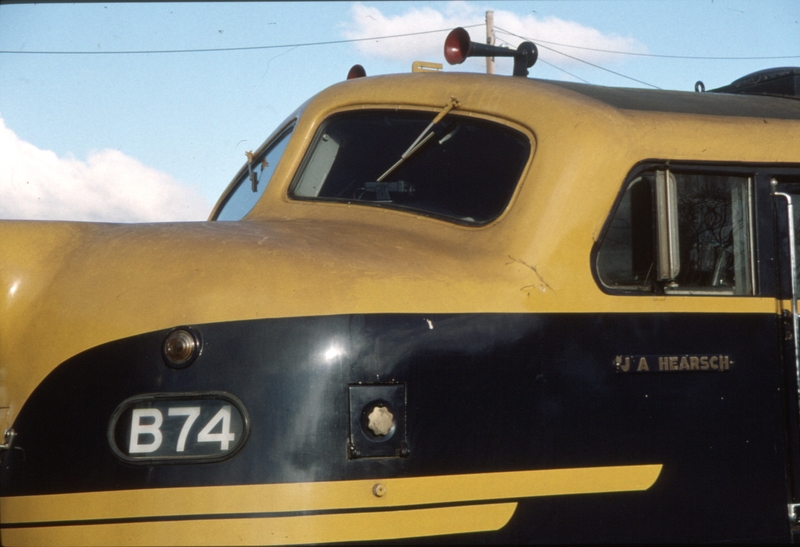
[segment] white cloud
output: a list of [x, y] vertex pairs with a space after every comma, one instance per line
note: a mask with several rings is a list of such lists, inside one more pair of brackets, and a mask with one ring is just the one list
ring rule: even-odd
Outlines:
[[[594, 63], [619, 61], [623, 56], [597, 51], [571, 48], [542, 43], [553, 42], [589, 48], [640, 53], [647, 51], [645, 46], [633, 38], [603, 33], [597, 29], [575, 22], [552, 17], [537, 17], [533, 15], [521, 15], [508, 11], [494, 10], [494, 20], [498, 45], [506, 43], [515, 48], [523, 40], [507, 33], [519, 35], [536, 42], [540, 40], [539, 58], [563, 67], [574, 66], [579, 62], [549, 50], [542, 46], [555, 48], [574, 57]], [[376, 36], [383, 36], [457, 27], [478, 24], [483, 25], [467, 29], [474, 41], [485, 42], [485, 10], [470, 3], [458, 1], [450, 3], [441, 11], [428, 7], [410, 7], [401, 15], [387, 16], [378, 8], [355, 3], [350, 10], [351, 20], [343, 26], [344, 35], [349, 39], [358, 39]], [[356, 42], [356, 46], [363, 54], [376, 58], [410, 63], [415, 60], [424, 60], [444, 63], [443, 46], [446, 32], [374, 41]], [[469, 59], [473, 69], [479, 70], [486, 65], [483, 59]]]
[[[365, 6], [359, 2], [352, 6], [350, 12], [352, 19], [345, 27], [344, 35], [349, 39], [359, 39], [377, 36], [383, 36], [457, 27], [464, 22], [454, 23], [455, 18], [449, 18], [444, 14], [430, 7], [412, 7], [405, 14], [397, 16], [386, 16], [378, 8]], [[395, 61], [434, 60], [438, 62], [442, 56], [443, 43], [445, 34], [431, 34], [385, 40], [360, 42], [356, 44], [360, 51], [368, 55]]]
[[195, 188], [180, 183], [168, 175], [146, 166], [137, 160], [118, 151], [108, 149], [91, 153], [85, 162], [71, 157], [59, 157], [52, 151], [42, 150], [18, 137], [0, 118], [0, 218], [9, 219], [102, 221], [107, 222], [143, 222], [205, 220], [212, 208]]

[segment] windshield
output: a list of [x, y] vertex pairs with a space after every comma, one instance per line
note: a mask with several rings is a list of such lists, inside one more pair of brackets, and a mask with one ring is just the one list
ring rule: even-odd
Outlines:
[[422, 141], [398, 165], [398, 160], [430, 124], [436, 114], [389, 111], [371, 111], [340, 114], [327, 120], [318, 132], [291, 189], [291, 197], [364, 204], [410, 210], [467, 224], [484, 224], [499, 216], [508, 204], [530, 153], [530, 143], [524, 135], [503, 125], [450, 113], [433, 126]]
[[228, 193], [213, 220], [219, 221], [240, 220], [250, 212], [258, 201], [269, 183], [273, 173], [288, 144], [293, 128], [290, 128], [278, 137], [262, 154], [257, 157], [250, 152], [246, 152], [248, 162], [235, 186]]

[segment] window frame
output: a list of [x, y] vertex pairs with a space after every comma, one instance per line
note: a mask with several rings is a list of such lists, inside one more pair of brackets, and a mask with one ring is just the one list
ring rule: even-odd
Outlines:
[[[699, 297], [718, 296], [728, 298], [754, 298], [774, 296], [776, 285], [774, 262], [774, 213], [769, 185], [765, 183], [775, 174], [789, 172], [797, 174], [797, 169], [783, 165], [772, 165], [723, 162], [699, 162], [650, 159], [636, 164], [627, 174], [607, 215], [602, 229], [592, 248], [590, 259], [590, 268], [598, 288], [603, 292], [610, 295], [650, 297], [654, 296]], [[665, 290], [665, 283], [657, 279], [653, 283], [653, 290], [647, 291], [607, 286], [602, 280], [599, 269], [599, 254], [603, 243], [606, 239], [629, 186], [635, 179], [651, 174], [654, 179], [657, 171], [667, 171], [674, 174], [682, 174], [739, 177], [748, 179], [749, 235], [748, 233], [751, 283], [751, 291], [747, 294], [735, 294], [698, 289], [694, 290]], [[660, 251], [660, 239], [657, 235], [653, 252], [657, 263]], [[653, 209], [653, 215], [657, 222], [658, 211]], [[653, 193], [659, 192], [654, 183]]]
[[504, 217], [512, 207], [526, 178], [536, 152], [537, 141], [534, 134], [527, 128], [504, 118], [499, 118], [469, 111], [460, 110], [449, 112], [447, 116], [472, 119], [482, 123], [493, 124], [517, 134], [527, 142], [528, 151], [527, 156], [521, 164], [513, 188], [506, 203], [497, 215], [487, 220], [479, 222], [462, 220], [452, 216], [399, 205], [378, 202], [336, 199], [297, 195], [295, 190], [313, 157], [316, 146], [322, 136], [327, 122], [348, 114], [363, 114], [371, 112], [382, 112], [391, 114], [406, 113], [413, 115], [430, 115], [432, 120], [442, 109], [419, 106], [403, 106], [388, 108], [384, 106], [370, 105], [370, 107], [359, 106], [355, 108], [349, 107], [328, 112], [322, 120], [315, 126], [313, 136], [309, 139], [309, 143], [286, 191], [286, 197], [291, 201], [330, 205], [355, 205], [376, 208], [433, 219], [455, 225], [474, 229], [486, 227], [495, 223]]
[[[242, 220], [253, 211], [263, 196], [273, 177], [271, 177], [252, 206], [241, 218], [234, 220], [219, 220], [220, 214], [231, 198], [242, 185], [250, 180], [249, 176], [250, 172], [250, 166], [256, 165], [285, 138], [291, 140], [291, 136], [296, 128], [297, 117], [279, 127], [253, 154], [254, 159], [252, 163], [248, 161], [241, 167], [220, 197], [211, 214], [209, 221], [218, 222], [236, 222]], [[277, 164], [274, 166], [276, 170], [284, 154], [281, 154]]]

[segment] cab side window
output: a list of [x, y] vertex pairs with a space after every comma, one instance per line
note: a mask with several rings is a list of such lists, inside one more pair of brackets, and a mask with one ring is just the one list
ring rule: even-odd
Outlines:
[[607, 229], [597, 256], [597, 268], [601, 281], [606, 287], [626, 290], [652, 292], [656, 275], [655, 268], [655, 200], [652, 177], [643, 176], [635, 179], [629, 183]]
[[291, 133], [291, 129], [281, 135], [268, 147], [266, 151], [257, 156], [248, 155], [248, 162], [243, 169], [236, 184], [229, 192], [228, 196], [214, 219], [221, 221], [232, 220], [240, 220], [251, 211], [265, 190], [280, 159], [288, 143]]
[[725, 294], [736, 295], [750, 295], [755, 293], [752, 215], [752, 179], [745, 176], [655, 170], [637, 176], [628, 183], [599, 245], [596, 257], [597, 276], [604, 287], [612, 292], [699, 295]]

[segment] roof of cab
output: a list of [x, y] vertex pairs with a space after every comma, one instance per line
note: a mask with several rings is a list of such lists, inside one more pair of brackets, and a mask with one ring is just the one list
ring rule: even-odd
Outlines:
[[[792, 97], [743, 94], [722, 92], [702, 92], [613, 87], [579, 83], [474, 73], [440, 72], [439, 73], [386, 75], [355, 79], [347, 82], [383, 88], [372, 100], [377, 103], [382, 101], [378, 97], [394, 100], [381, 83], [390, 80], [392, 87], [402, 88], [403, 95], [419, 96], [420, 88], [442, 85], [451, 93], [457, 96], [466, 92], [466, 88], [481, 89], [480, 95], [485, 96], [514, 91], [530, 92], [539, 96], [546, 90], [557, 103], [561, 99], [590, 108], [599, 106], [595, 101], [615, 110], [713, 116], [763, 118], [790, 120], [800, 120], [800, 99]], [[340, 87], [334, 84], [331, 89]]]
[[788, 97], [761, 96], [724, 93], [707, 93], [610, 87], [557, 81], [548, 81], [547, 83], [577, 92], [619, 109], [673, 113], [721, 116], [765, 118], [800, 120], [800, 100]]

